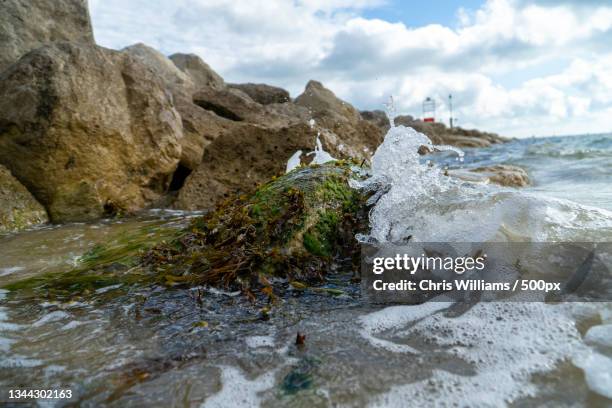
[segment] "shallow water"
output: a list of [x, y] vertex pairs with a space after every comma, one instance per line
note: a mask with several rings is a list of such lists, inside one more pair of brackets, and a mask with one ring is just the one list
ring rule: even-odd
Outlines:
[[[154, 285], [112, 285], [97, 288], [93, 293], [42, 299], [24, 293], [0, 291], [0, 388], [71, 388], [80, 405], [229, 406], [405, 406], [408, 402], [415, 406], [610, 406], [612, 402], [612, 306], [607, 303], [479, 303], [465, 309], [448, 301], [387, 307], [368, 305], [361, 299], [359, 286], [343, 275], [330, 277], [324, 286], [341, 292], [316, 289], [296, 290], [289, 286], [269, 311], [237, 294], [206, 288], [170, 288]], [[448, 152], [437, 159], [454, 166], [512, 163], [526, 166], [535, 184], [524, 191], [473, 188], [462, 184], [424, 185], [416, 197], [399, 188], [393, 197], [404, 206], [390, 202], [382, 224], [373, 225], [372, 234], [397, 239], [406, 234], [452, 240], [477, 231], [481, 239], [503, 236], [568, 240], [612, 241], [612, 144], [610, 136], [591, 136], [578, 139], [553, 138], [515, 142], [487, 149], [467, 150], [463, 164]], [[0, 287], [30, 276], [60, 272], [73, 267], [84, 254], [100, 242], [119, 241], [145, 229], [151, 240], [161, 239], [163, 230], [182, 228], [193, 214], [162, 212], [128, 220], [51, 227], [0, 237]], [[294, 346], [297, 332], [307, 335], [305, 347]], [[408, 223], [404, 214], [412, 214]]]

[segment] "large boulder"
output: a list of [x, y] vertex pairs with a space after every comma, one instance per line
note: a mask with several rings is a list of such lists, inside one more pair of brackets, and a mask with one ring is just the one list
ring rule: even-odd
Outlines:
[[181, 188], [184, 177], [197, 168], [201, 160], [205, 146], [218, 135], [213, 115], [193, 103], [193, 95], [202, 84], [196, 84], [196, 80], [188, 73], [178, 68], [174, 62], [160, 52], [142, 43], [138, 43], [125, 48], [122, 51], [130, 55], [139, 61], [152, 71], [154, 75], [161, 79], [167, 90], [172, 96], [174, 104], [181, 117], [183, 136], [180, 140], [182, 151], [180, 162], [180, 170], [177, 174], [178, 178], [173, 181], [171, 188], [176, 191]]
[[306, 86], [304, 92], [295, 99], [295, 104], [307, 109], [319, 128], [320, 133], [328, 140], [328, 144], [337, 148], [339, 157], [352, 157], [358, 159], [369, 159], [383, 139], [385, 132], [370, 122], [363, 119], [360, 113], [349, 103], [340, 99], [330, 90], [324, 87], [319, 81], [310, 80]]
[[287, 160], [298, 150], [307, 151], [313, 150], [317, 136], [321, 139], [324, 149], [337, 158], [352, 157], [359, 160], [369, 159], [382, 139], [382, 132], [375, 126], [361, 119], [358, 112], [351, 106], [335, 97], [331, 92], [312, 80], [307, 87], [305, 93], [312, 91], [312, 95], [299, 97], [300, 103], [291, 103], [262, 105], [254, 101], [240, 90], [234, 89], [217, 90], [209, 89], [195, 93], [194, 99], [201, 107], [217, 115], [220, 135], [206, 147], [201, 164], [187, 179], [176, 200], [175, 207], [189, 210], [210, 209], [220, 200], [234, 193], [248, 193], [272, 176], [282, 174], [286, 167]]
[[314, 119], [323, 118], [329, 118], [342, 121], [355, 122], [361, 120], [361, 115], [352, 105], [336, 97], [332, 91], [326, 88], [318, 81], [311, 80], [307, 84], [304, 92], [295, 99], [296, 104], [307, 108], [312, 114]]
[[190, 93], [195, 90], [195, 84], [191, 77], [180, 69], [167, 57], [157, 50], [142, 43], [137, 43], [123, 49], [122, 51], [129, 54], [152, 70], [155, 75], [159, 77], [170, 90], [174, 92], [181, 92]]
[[172, 60], [176, 66], [190, 77], [197, 88], [209, 87], [219, 89], [226, 87], [224, 81], [220, 75], [216, 73], [213, 69], [198, 56], [194, 54], [189, 54], [177, 53], [168, 57]]
[[155, 202], [167, 190], [180, 158], [182, 132], [180, 118], [166, 89], [154, 73], [129, 55], [95, 46], [70, 43], [56, 43], [32, 51], [0, 75], [0, 160], [46, 208], [53, 222], [85, 220], [119, 212], [136, 210]]
[[221, 89], [217, 89], [210, 87], [201, 89], [193, 95], [193, 99], [194, 103], [206, 110], [214, 112], [220, 117], [233, 121], [246, 121], [257, 122], [261, 118], [262, 112], [262, 106], [249, 97], [249, 96], [240, 90], [226, 87]]
[[80, 42], [94, 44], [94, 39], [86, 0], [1, 0], [0, 5], [0, 73], [24, 54], [49, 42], [62, 41]]
[[277, 87], [265, 84], [243, 83], [245, 84], [228, 84], [228, 87], [240, 90], [248, 95], [252, 99], [258, 103], [265, 105], [290, 102], [291, 98], [289, 92], [284, 89]]
[[47, 222], [48, 218], [45, 210], [19, 181], [14, 178], [8, 169], [0, 165], [0, 233], [10, 231], [19, 230], [31, 226]]
[[210, 142], [225, 133], [226, 124], [224, 118], [228, 117], [232, 120], [242, 120], [243, 115], [258, 117], [262, 107], [240, 90], [226, 87], [224, 80], [200, 58], [192, 54], [177, 54], [167, 57], [155, 49], [139, 42], [121, 50], [134, 57], [150, 69], [156, 76], [160, 78], [173, 98], [174, 104], [181, 117], [183, 132], [181, 141], [182, 153], [178, 170], [170, 188], [177, 192], [183, 185], [185, 178], [196, 169], [202, 160], [204, 150]]
[[183, 236], [170, 243], [163, 243], [144, 257], [144, 264], [153, 266], [154, 270], [181, 271], [183, 276], [176, 276], [182, 282], [255, 288], [269, 285], [268, 277], [276, 277], [309, 282], [320, 282], [325, 274], [337, 268], [347, 267], [353, 270], [358, 263], [359, 246], [354, 237], [356, 232], [361, 232], [367, 224], [367, 212], [363, 195], [349, 186], [349, 179], [355, 176], [350, 169], [350, 163], [337, 162], [328, 164], [300, 168], [262, 185], [250, 195], [227, 201], [203, 217], [195, 220]]

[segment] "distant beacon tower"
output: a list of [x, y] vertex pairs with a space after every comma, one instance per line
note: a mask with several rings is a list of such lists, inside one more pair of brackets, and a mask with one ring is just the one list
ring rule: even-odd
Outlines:
[[435, 117], [436, 105], [435, 101], [431, 97], [427, 97], [423, 102], [423, 121], [426, 122], [435, 122]]

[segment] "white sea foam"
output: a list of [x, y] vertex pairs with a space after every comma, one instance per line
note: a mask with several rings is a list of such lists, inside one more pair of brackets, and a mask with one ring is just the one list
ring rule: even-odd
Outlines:
[[608, 398], [612, 399], [612, 359], [605, 355], [595, 352], [589, 351], [573, 359], [574, 364], [582, 369], [585, 374], [585, 379], [588, 386], [592, 391]]
[[530, 381], [533, 374], [552, 370], [557, 363], [583, 349], [579, 334], [564, 305], [548, 305], [540, 303], [480, 303], [459, 317], [448, 317], [438, 312], [440, 306], [430, 303], [414, 306], [390, 307], [370, 315], [364, 319], [371, 326], [378, 320], [383, 327], [393, 327], [392, 344], [403, 345], [407, 339], [415, 337], [425, 339], [425, 343], [444, 347], [474, 367], [477, 373], [467, 376], [435, 369], [432, 377], [420, 382], [392, 387], [391, 391], [372, 400], [372, 406], [402, 406], [402, 401], [409, 401], [416, 406], [426, 406], [435, 401], [442, 401], [449, 406], [499, 406], [500, 401], [510, 402], [518, 398], [533, 395], [537, 389]]
[[586, 334], [584, 339], [586, 343], [603, 349], [609, 348], [612, 352], [612, 324], [605, 324], [591, 327]]
[[274, 386], [274, 382], [276, 370], [269, 371], [251, 380], [246, 377], [240, 369], [229, 366], [221, 366], [221, 371], [222, 389], [216, 394], [207, 399], [202, 406], [203, 408], [230, 407], [240, 408], [243, 407], [254, 407], [260, 405], [261, 399], [258, 394]]
[[255, 349], [265, 347], [274, 347], [275, 341], [273, 336], [250, 336], [245, 339], [245, 341], [248, 347]]
[[400, 344], [389, 341], [378, 336], [381, 333], [393, 328], [404, 326], [410, 323], [414, 323], [418, 320], [449, 307], [452, 304], [448, 302], [429, 302], [418, 307], [408, 306], [392, 306], [370, 314], [360, 317], [360, 322], [363, 327], [361, 334], [369, 343], [376, 347], [380, 347], [392, 352], [402, 352], [418, 354], [418, 350], [405, 344]]
[[313, 159], [311, 164], [323, 164], [337, 160], [323, 149], [321, 141], [319, 136], [317, 136], [316, 141], [315, 150], [307, 155], [314, 155]]
[[48, 323], [63, 320], [69, 317], [69, 314], [65, 312], [57, 310], [49, 313], [43, 316], [32, 324], [33, 327], [38, 327]]
[[0, 276], [5, 276], [13, 274], [20, 271], [24, 270], [25, 268], [21, 266], [13, 266], [15, 267], [0, 268]]
[[[313, 151], [306, 153], [306, 156], [314, 156], [310, 164], [324, 164], [333, 161], [337, 160], [333, 156], [323, 149], [322, 143], [320, 139], [320, 132], [317, 132], [317, 136], [315, 142], [315, 148]], [[294, 169], [300, 166], [301, 162], [302, 150], [298, 150], [291, 156], [287, 162], [286, 169], [286, 173], [288, 173]], [[314, 119], [311, 119], [309, 122], [310, 127], [314, 129], [315, 123]], [[340, 145], [338, 149], [343, 151], [344, 145]]]

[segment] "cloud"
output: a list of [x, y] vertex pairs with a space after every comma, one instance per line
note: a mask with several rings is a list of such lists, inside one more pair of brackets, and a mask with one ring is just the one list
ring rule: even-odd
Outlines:
[[[459, 123], [514, 136], [572, 132], [582, 127], [586, 132], [611, 130], [606, 116], [612, 103], [612, 6], [609, 1], [487, 0], [479, 10], [458, 9], [456, 26], [434, 24], [412, 28], [402, 23], [364, 17], [364, 10], [381, 6], [385, 0], [148, 0], [92, 0], [91, 7], [96, 39], [103, 45], [118, 49], [135, 42], [144, 42], [165, 52], [196, 52], [229, 81], [266, 82], [288, 88], [294, 94], [300, 92], [308, 79], [319, 79], [341, 96], [361, 108], [378, 108], [392, 94], [400, 110], [418, 116], [422, 100], [429, 95], [437, 99], [441, 117], [447, 117], [446, 104], [448, 94], [452, 92]], [[504, 80], [512, 75], [514, 81]]]

